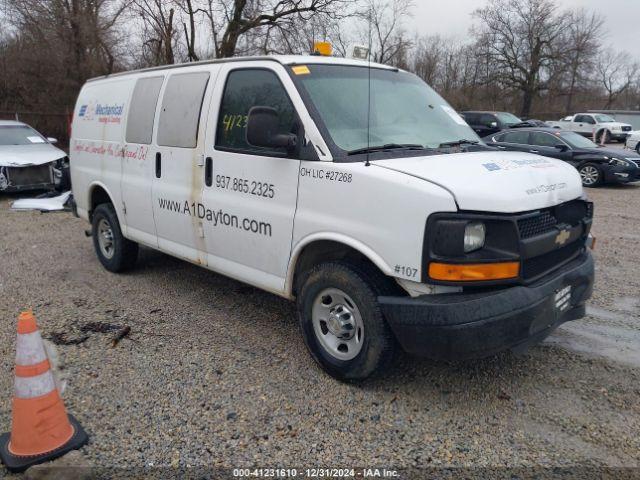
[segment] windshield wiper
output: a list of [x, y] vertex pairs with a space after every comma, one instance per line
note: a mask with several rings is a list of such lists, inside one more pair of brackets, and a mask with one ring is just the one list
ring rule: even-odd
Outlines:
[[370, 153], [383, 151], [396, 150], [423, 150], [426, 148], [422, 145], [418, 144], [399, 144], [391, 143], [383, 145], [367, 147], [351, 150], [346, 153], [349, 155], [353, 155], [365, 153]]
[[438, 148], [451, 147], [466, 145], [475, 145], [479, 144], [479, 141], [466, 139], [462, 139], [454, 141], [441, 143]]

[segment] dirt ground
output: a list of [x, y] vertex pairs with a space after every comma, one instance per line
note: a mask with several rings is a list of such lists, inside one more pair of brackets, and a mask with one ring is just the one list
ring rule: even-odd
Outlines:
[[[22, 308], [33, 307], [44, 336], [58, 344], [68, 384], [64, 403], [91, 435], [91, 443], [80, 452], [93, 467], [121, 467], [121, 473], [144, 468], [166, 472], [185, 467], [383, 467], [419, 470], [437, 467], [499, 468], [512, 467], [639, 467], [640, 451], [640, 186], [619, 186], [589, 190], [595, 206], [597, 281], [587, 318], [564, 325], [543, 344], [518, 357], [510, 353], [480, 361], [443, 364], [401, 356], [384, 376], [360, 385], [341, 384], [322, 373], [307, 355], [289, 302], [155, 251], [143, 248], [136, 271], [118, 276], [102, 269], [84, 232], [88, 225], [68, 214], [17, 213], [9, 211], [9, 198], [0, 196], [0, 393], [0, 430], [7, 431], [10, 423], [16, 317]], [[130, 335], [112, 347], [112, 337], [128, 325]]]

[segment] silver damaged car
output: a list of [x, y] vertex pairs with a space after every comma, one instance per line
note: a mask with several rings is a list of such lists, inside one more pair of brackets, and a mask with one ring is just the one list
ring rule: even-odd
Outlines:
[[35, 190], [62, 190], [70, 188], [69, 161], [67, 154], [53, 145], [57, 141], [52, 138], [46, 138], [29, 126], [19, 121], [0, 120], [0, 192], [15, 192]]

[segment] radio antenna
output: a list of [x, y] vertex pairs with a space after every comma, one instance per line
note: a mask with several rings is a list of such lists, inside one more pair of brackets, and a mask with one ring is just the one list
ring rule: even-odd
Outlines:
[[365, 166], [370, 166], [370, 137], [371, 103], [371, 64], [372, 42], [372, 12], [373, 6], [371, 2], [369, 6], [368, 23], [368, 84], [367, 107], [367, 152], [366, 157]]

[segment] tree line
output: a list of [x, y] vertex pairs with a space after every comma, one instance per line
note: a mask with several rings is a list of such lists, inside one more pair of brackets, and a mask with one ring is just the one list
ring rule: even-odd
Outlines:
[[337, 56], [347, 56], [354, 45], [370, 46], [372, 60], [410, 70], [425, 80], [458, 109], [508, 110], [524, 117], [552, 118], [586, 109], [638, 109], [640, 105], [639, 63], [625, 51], [607, 46], [603, 16], [584, 9], [562, 10], [554, 0], [486, 0], [473, 14], [474, 24], [464, 39], [413, 31], [406, 26], [414, 8], [411, 0], [0, 0], [0, 87], [0, 116], [15, 111], [31, 114], [41, 130], [71, 111], [80, 86], [89, 78], [130, 69], [192, 61], [248, 55], [309, 53], [315, 41], [330, 41]]

